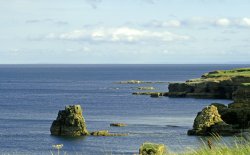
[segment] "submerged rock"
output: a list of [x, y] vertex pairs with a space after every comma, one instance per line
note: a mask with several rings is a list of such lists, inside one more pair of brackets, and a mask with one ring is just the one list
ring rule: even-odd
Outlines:
[[170, 82], [160, 81], [147, 81], [133, 80], [127, 80], [129, 81], [124, 81], [116, 82], [114, 83], [121, 84], [159, 84], [168, 83]]
[[113, 133], [109, 133], [109, 131], [107, 130], [99, 130], [101, 131], [96, 131], [89, 133], [93, 136], [127, 136], [128, 134]]
[[156, 88], [152, 87], [138, 87], [135, 89], [142, 90], [154, 90]]
[[91, 135], [96, 136], [109, 136], [109, 134], [108, 130], [103, 130], [99, 131], [95, 131], [90, 133]]
[[147, 143], [143, 143], [140, 147], [139, 151], [139, 155], [165, 155], [167, 152], [166, 146], [164, 144], [160, 144], [145, 142]]
[[111, 123], [110, 126], [119, 127], [124, 127], [128, 125], [124, 123], [123, 123]]
[[119, 84], [139, 84], [143, 82], [144, 81], [136, 80], [130, 80], [126, 81], [121, 81], [117, 83]]
[[57, 119], [53, 121], [53, 122], [50, 129], [51, 135], [62, 136], [76, 136], [89, 135], [89, 132], [88, 132], [86, 127], [85, 120], [82, 114], [82, 109], [80, 105], [74, 105], [70, 106], [70, 105], [65, 107], [65, 110], [60, 110], [58, 113]]

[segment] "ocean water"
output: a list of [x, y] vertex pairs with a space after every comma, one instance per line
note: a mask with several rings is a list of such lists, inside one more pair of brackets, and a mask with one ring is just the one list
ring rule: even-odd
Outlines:
[[[137, 91], [132, 88], [142, 86], [154, 86], [159, 91], [167, 91], [167, 84], [116, 84], [117, 81], [130, 80], [134, 79], [148, 81], [165, 81], [169, 82], [182, 81], [192, 78], [200, 77], [203, 73], [220, 69], [229, 69], [242, 67], [246, 67], [249, 65], [0, 65], [0, 154], [43, 154], [45, 155], [57, 152], [52, 147], [53, 144], [63, 144], [62, 152], [69, 154], [98, 155], [107, 154], [132, 154], [137, 153], [140, 145], [146, 141], [166, 144], [171, 151], [182, 151], [189, 147], [194, 148], [201, 145], [201, 137], [189, 136], [186, 133], [188, 129], [192, 128], [193, 121], [198, 111], [213, 102], [228, 103], [233, 101], [227, 100], [200, 99], [184, 98], [170, 98], [166, 97], [156, 98], [152, 98], [148, 96], [134, 96], [130, 93]], [[83, 114], [86, 121], [88, 130], [92, 131], [99, 130], [106, 130], [117, 133], [129, 133], [129, 135], [124, 137], [91, 137], [93, 136], [75, 138], [51, 136], [49, 131], [52, 122], [57, 116], [58, 110], [63, 109], [68, 104], [80, 104], [84, 109]], [[114, 122], [128, 123], [127, 127], [120, 128], [108, 126]], [[225, 137], [229, 142], [232, 137]]]

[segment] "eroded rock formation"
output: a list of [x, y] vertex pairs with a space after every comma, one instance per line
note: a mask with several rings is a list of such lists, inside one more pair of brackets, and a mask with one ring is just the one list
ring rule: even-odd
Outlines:
[[82, 114], [82, 109], [80, 105], [73, 105], [71, 106], [67, 106], [66, 105], [65, 110], [60, 110], [58, 113], [57, 119], [53, 121], [53, 122], [50, 129], [51, 135], [64, 136], [76, 136], [89, 135], [89, 132], [88, 132], [86, 127], [85, 120]]
[[226, 123], [222, 120], [221, 116], [218, 111], [216, 106], [212, 105], [210, 105], [202, 110], [202, 111], [198, 113], [194, 121], [193, 128], [193, 129], [188, 131], [188, 135], [209, 135], [215, 133], [222, 135], [227, 135], [235, 132], [232, 127], [232, 126]]

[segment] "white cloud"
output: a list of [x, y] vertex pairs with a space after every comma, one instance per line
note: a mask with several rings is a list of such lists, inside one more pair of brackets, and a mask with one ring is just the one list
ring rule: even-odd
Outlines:
[[225, 18], [221, 18], [216, 20], [215, 21], [215, 25], [218, 26], [222, 26], [223, 27], [228, 26], [232, 23], [231, 22], [229, 19]]
[[55, 34], [53, 33], [46, 36], [46, 38], [52, 39], [69, 40], [83, 41], [98, 42], [129, 42], [134, 43], [132, 42], [149, 41], [173, 41], [186, 40], [190, 39], [190, 37], [185, 35], [180, 35], [176, 34], [166, 31], [154, 31], [144, 30], [126, 27], [119, 27], [117, 28], [99, 28], [93, 29], [73, 30], [75, 31], [59, 34]]
[[238, 21], [238, 24], [241, 26], [250, 26], [250, 18], [245, 17], [241, 19]]
[[174, 27], [176, 28], [189, 26], [190, 27], [202, 26], [203, 27], [215, 27], [213, 26], [220, 27], [250, 27], [250, 18], [245, 17], [243, 18], [232, 18], [228, 17], [218, 18], [198, 17], [193, 17], [193, 18], [178, 20], [170, 20], [162, 21], [154, 20], [146, 24], [144, 24], [144, 26], [148, 27], [156, 27], [161, 28], [170, 27]]

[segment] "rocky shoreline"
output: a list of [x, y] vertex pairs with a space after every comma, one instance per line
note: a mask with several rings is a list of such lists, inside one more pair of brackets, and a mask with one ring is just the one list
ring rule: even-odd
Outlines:
[[238, 88], [244, 84], [250, 83], [250, 68], [241, 68], [243, 69], [225, 70], [215, 71], [207, 73], [201, 76], [201, 78], [187, 80], [186, 82], [182, 83], [170, 83], [168, 89], [169, 87], [169, 97], [187, 97], [204, 98], [208, 98], [229, 99], [233, 99], [233, 94]]
[[250, 127], [250, 68], [240, 68], [242, 69], [227, 70], [215, 71], [204, 74], [201, 78], [188, 80], [184, 83], [169, 83], [169, 97], [187, 97], [202, 98], [225, 99], [231, 99], [234, 101], [227, 106], [222, 104], [214, 103], [200, 111], [194, 121], [193, 129], [188, 131], [188, 135], [209, 135], [214, 133], [222, 135], [233, 135], [239, 133], [243, 131], [247, 131]]

